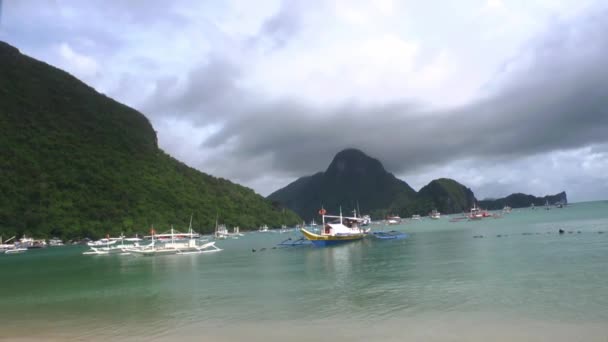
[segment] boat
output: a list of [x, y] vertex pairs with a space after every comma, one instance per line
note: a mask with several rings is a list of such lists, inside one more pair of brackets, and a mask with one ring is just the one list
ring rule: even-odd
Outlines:
[[18, 241], [20, 242], [15, 243], [15, 246], [19, 248], [35, 249], [40, 248], [44, 248], [47, 246], [46, 241], [42, 240], [35, 240], [30, 237], [26, 237], [25, 235]]
[[429, 217], [432, 219], [439, 219], [441, 218], [441, 214], [439, 213], [437, 209], [433, 209], [431, 212], [430, 214], [429, 212]]
[[233, 233], [231, 234], [232, 238], [237, 239], [240, 237], [244, 236], [244, 234], [240, 233], [240, 228], [239, 226], [235, 226], [234, 228], [233, 226]]
[[[116, 238], [111, 238], [108, 236], [104, 239], [99, 240], [94, 242], [93, 244], [89, 244], [90, 250], [83, 252], [83, 255], [103, 255], [120, 253], [121, 254], [130, 254], [124, 250], [130, 248], [139, 248], [139, 242], [143, 240], [138, 237], [130, 238], [126, 238], [122, 233], [121, 236]], [[105, 245], [101, 244], [100, 241], [105, 242]], [[125, 241], [131, 243], [129, 244], [125, 244]], [[120, 244], [118, 243], [120, 240]]]
[[55, 247], [64, 246], [63, 241], [60, 239], [55, 237], [51, 239], [50, 239], [48, 243], [49, 246], [51, 247]]
[[534, 203], [531, 203], [530, 209], [531, 208], [532, 210], [536, 209]]
[[470, 220], [481, 220], [483, 217], [484, 219], [484, 214], [481, 210], [481, 209], [476, 206], [476, 203], [471, 209], [471, 210], [468, 216], [469, 221]]
[[502, 210], [503, 213], [511, 213], [512, 209], [510, 206], [505, 205]]
[[268, 232], [269, 230], [267, 225], [262, 225], [264, 226], [260, 226], [258, 230], [258, 232]]
[[89, 242], [86, 244], [90, 247], [99, 247], [112, 245], [117, 243], [119, 239], [115, 238], [113, 239], [108, 236], [105, 236], [107, 237], [96, 241], [93, 241]]
[[411, 219], [414, 220], [421, 220], [421, 216], [417, 214], [413, 214]]
[[279, 233], [287, 233], [288, 231], [287, 227], [286, 225], [282, 225], [280, 231], [279, 229]]
[[[192, 230], [192, 216], [190, 220], [189, 232], [186, 234], [175, 231], [172, 226], [170, 233], [160, 234], [158, 236], [169, 236], [170, 240], [166, 240], [155, 239], [156, 233], [152, 227], [151, 232], [151, 243], [145, 246], [141, 246], [137, 248], [127, 248], [123, 251], [137, 255], [152, 256], [161, 255], [182, 254], [180, 255], [191, 254], [196, 254], [218, 252], [222, 250], [215, 245], [215, 241], [209, 242], [198, 240], [205, 243], [200, 246], [197, 242], [197, 238], [200, 236]], [[184, 242], [184, 236], [190, 237]]]
[[1, 253], [7, 250], [14, 249], [15, 247], [14, 243], [10, 244], [7, 243], [15, 238], [15, 236], [12, 237], [4, 241], [3, 242], [1, 235], [0, 238], [0, 253]]
[[389, 225], [393, 225], [400, 224], [401, 222], [401, 218], [398, 216], [387, 216], [385, 223]]
[[13, 249], [9, 249], [5, 250], [4, 254], [17, 254], [26, 252], [29, 249], [25, 248], [11, 248]]
[[[364, 238], [369, 231], [369, 229], [365, 230], [359, 225], [362, 223], [363, 219], [356, 217], [344, 217], [340, 209], [340, 216], [330, 215], [326, 215], [326, 211], [322, 208], [319, 212], [322, 217], [322, 229], [319, 235], [306, 229], [302, 229], [302, 234], [316, 247], [322, 247], [360, 240]], [[333, 221], [330, 223], [326, 223], [326, 218]]]
[[230, 234], [229, 233], [227, 227], [224, 225], [217, 225], [217, 221], [216, 224], [216, 229], [214, 233], [215, 240], [216, 239], [224, 239], [228, 238]]
[[548, 200], [546, 200], [545, 205], [545, 210], [549, 210], [551, 209], [549, 204]]

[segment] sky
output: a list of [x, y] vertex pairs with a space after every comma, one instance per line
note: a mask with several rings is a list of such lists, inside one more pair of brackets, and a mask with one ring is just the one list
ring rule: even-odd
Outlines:
[[117, 1], [0, 0], [0, 38], [31, 56], [63, 69], [100, 91], [146, 114], [157, 132], [160, 147], [178, 159], [202, 171], [240, 183], [265, 196], [300, 177], [324, 170], [338, 151], [352, 146], [380, 160], [386, 169], [418, 189], [439, 176], [452, 178], [471, 188], [478, 198], [501, 197], [517, 191], [541, 196], [566, 190], [570, 201], [608, 199], [608, 58], [608, 5], [598, 0], [463, 0], [459, 1], [335, 0]]

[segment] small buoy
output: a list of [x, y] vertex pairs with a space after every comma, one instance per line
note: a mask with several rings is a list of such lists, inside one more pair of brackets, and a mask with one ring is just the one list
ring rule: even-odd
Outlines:
[[598, 231], [598, 234], [603, 234], [605, 232], [602, 231]]
[[581, 233], [580, 229], [578, 232], [577, 230], [577, 234], [580, 234]]
[[498, 235], [495, 236], [499, 238], [503, 235], [498, 234]]
[[254, 249], [252, 249], [252, 252], [256, 252], [256, 250]]
[[564, 234], [564, 230], [563, 229], [559, 229], [559, 234]]

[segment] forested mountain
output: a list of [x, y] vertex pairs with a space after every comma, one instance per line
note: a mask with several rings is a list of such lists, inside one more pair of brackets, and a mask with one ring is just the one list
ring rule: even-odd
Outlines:
[[97, 237], [107, 234], [146, 232], [153, 224], [157, 231], [164, 231], [172, 225], [183, 230], [192, 214], [194, 218], [194, 229], [207, 233], [213, 229], [217, 214], [221, 223], [240, 226], [242, 230], [265, 224], [272, 226], [292, 225], [302, 221], [296, 214], [275, 205], [250, 189], [200, 172], [176, 160], [159, 149], [154, 129], [144, 115], [97, 92], [68, 73], [24, 55], [8, 44], [0, 42], [0, 235], [4, 236], [28, 234], [37, 237], [59, 236], [64, 238]]
[[563, 191], [554, 195], [547, 195], [542, 197], [538, 197], [521, 193], [515, 193], [503, 198], [495, 199], [488, 199], [480, 201], [479, 204], [482, 207], [490, 210], [501, 209], [505, 206], [509, 206], [515, 208], [529, 207], [533, 204], [536, 206], [543, 206], [547, 202], [551, 205], [559, 203], [566, 204], [568, 203], [566, 191]]
[[323, 206], [329, 213], [337, 214], [341, 205], [344, 214], [350, 214], [358, 205], [362, 212], [368, 213], [387, 209], [399, 197], [415, 196], [415, 191], [406, 183], [385, 170], [381, 163], [377, 160], [368, 156], [359, 150], [353, 149], [346, 149], [337, 154], [325, 172], [320, 172], [312, 176], [303, 177], [268, 196], [270, 200], [276, 201], [291, 209], [308, 221], [313, 218], [318, 219], [318, 210]]

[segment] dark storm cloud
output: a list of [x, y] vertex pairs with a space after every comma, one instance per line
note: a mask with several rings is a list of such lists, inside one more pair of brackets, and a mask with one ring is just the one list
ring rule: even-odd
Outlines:
[[[238, 68], [211, 62], [190, 74], [186, 89], [171, 96], [166, 103], [168, 108], [183, 112], [201, 126], [208, 120], [220, 122], [222, 127], [203, 144], [204, 149], [223, 147], [222, 162], [227, 154], [241, 165], [264, 158], [276, 172], [294, 176], [312, 173], [325, 167], [333, 155], [342, 148], [357, 147], [382, 160], [390, 171], [400, 173], [464, 158], [507, 159], [562, 149], [570, 149], [608, 141], [608, 64], [605, 58], [608, 52], [608, 12], [603, 9], [574, 22], [558, 24], [540, 38], [531, 42], [517, 57], [510, 60], [487, 87], [486, 97], [472, 104], [451, 110], [428, 110], [410, 103], [397, 103], [381, 106], [362, 105], [355, 103], [332, 108], [314, 107], [297, 100], [266, 102], [259, 100], [250, 92], [245, 92], [237, 87], [239, 75]], [[235, 167], [229, 176], [249, 180], [260, 171], [245, 167]], [[156, 99], [162, 107], [163, 98], [159, 93]]]

